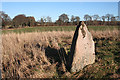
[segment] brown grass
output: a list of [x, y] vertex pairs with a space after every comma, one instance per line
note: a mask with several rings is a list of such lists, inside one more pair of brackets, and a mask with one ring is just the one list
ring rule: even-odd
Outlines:
[[111, 31], [110, 30], [104, 31], [92, 31], [94, 30], [90, 31], [92, 33], [93, 37], [98, 38], [98, 39], [102, 38], [109, 39], [107, 38], [111, 39], [115, 39], [113, 40], [118, 39], [120, 38], [120, 30], [116, 29], [115, 29]]
[[45, 55], [45, 49], [48, 45], [49, 46], [53, 48], [57, 49], [59, 48], [58, 43], [60, 43], [60, 38], [64, 36], [65, 37], [70, 36], [74, 33], [70, 32], [43, 32], [37, 33], [39, 32], [35, 32], [33, 33], [28, 33], [16, 34], [14, 33], [2, 35], [2, 48], [3, 52], [2, 57], [2, 64], [3, 68], [2, 73], [3, 73], [2, 75], [3, 79], [5, 77], [19, 76], [23, 78], [26, 77], [40, 78], [44, 77], [51, 77], [56, 74], [56, 73], [54, 66], [56, 65], [51, 64], [47, 59]]
[[[12, 77], [17, 78], [15, 77], [26, 78], [48, 78], [58, 76], [56, 71], [56, 67], [57, 63], [51, 63], [47, 57], [45, 55], [45, 51], [48, 46], [51, 48], [58, 50], [62, 47], [64, 47], [66, 51], [66, 49], [70, 48], [71, 42], [72, 42], [72, 38], [74, 33], [74, 31], [56, 31], [51, 32], [39, 32], [25, 33], [17, 34], [13, 33], [7, 34], [2, 34], [2, 78]], [[100, 31], [94, 32], [96, 31], [91, 31], [92, 34], [94, 38], [100, 38], [98, 39], [104, 38], [120, 39], [119, 32], [118, 30], [114, 30], [112, 31]], [[65, 72], [66, 77], [68, 73], [69, 72]], [[70, 44], [67, 46], [63, 43]]]

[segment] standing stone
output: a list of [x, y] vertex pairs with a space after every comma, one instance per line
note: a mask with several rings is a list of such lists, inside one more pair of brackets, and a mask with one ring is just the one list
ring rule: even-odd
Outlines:
[[77, 27], [74, 35], [71, 47], [71, 52], [69, 58], [70, 59], [71, 59], [69, 64], [70, 68], [70, 71], [73, 72], [77, 72], [84, 68], [85, 66], [89, 64], [93, 64], [95, 61], [95, 48], [93, 39], [91, 34], [88, 30], [85, 24], [83, 23], [85, 22], [80, 22], [80, 23]]

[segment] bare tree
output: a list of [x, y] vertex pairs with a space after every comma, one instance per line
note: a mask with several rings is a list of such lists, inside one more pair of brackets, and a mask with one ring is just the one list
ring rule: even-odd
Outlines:
[[42, 18], [44, 22], [44, 25], [46, 25], [47, 19], [44, 15]]
[[71, 22], [74, 23], [75, 18], [73, 14], [71, 17]]
[[44, 25], [44, 21], [42, 17], [40, 20], [41, 21], [39, 21], [41, 25]]
[[98, 17], [100, 16], [96, 14], [94, 15], [93, 16], [93, 20], [97, 21], [100, 17]]
[[47, 20], [45, 16], [43, 16], [43, 19], [46, 24], [46, 22]]
[[116, 21], [116, 19], [113, 15], [113, 17], [111, 17], [111, 21]]
[[106, 17], [109, 22], [110, 19], [110, 14], [106, 14]]
[[81, 17], [77, 16], [76, 15], [75, 20], [78, 26], [80, 19], [80, 18]]
[[115, 16], [117, 22], [119, 20], [119, 16]]
[[89, 20], [92, 21], [92, 16], [89, 16]]
[[2, 24], [2, 28], [3, 26], [4, 28], [8, 25], [11, 25], [11, 18], [7, 15], [9, 14], [4, 13], [6, 12], [0, 11], [0, 21], [1, 19], [0, 24]]
[[63, 14], [59, 16], [59, 19], [64, 22], [69, 22], [69, 19], [67, 14]]
[[110, 20], [112, 19], [110, 18], [114, 16], [111, 14], [106, 14], [106, 17], [109, 23]]
[[104, 16], [101, 17], [103, 21], [104, 22], [106, 17]]
[[110, 25], [110, 21], [113, 16], [112, 14], [106, 14], [106, 17], [108, 21], [108, 25]]
[[62, 26], [64, 22], [62, 20], [58, 19], [58, 21], [57, 19], [55, 23], [60, 26], [61, 24]]
[[103, 22], [102, 23], [104, 26], [105, 22], [105, 18], [107, 17], [103, 16], [101, 18]]
[[3, 20], [7, 21], [11, 21], [11, 18], [7, 15], [9, 14], [5, 14], [5, 12], [1, 11], [0, 12], [0, 17], [4, 19]]
[[92, 20], [91, 16], [87, 14], [85, 16], [84, 14], [84, 19], [86, 22], [87, 25], [87, 21], [88, 21]]
[[85, 15], [84, 16], [84, 20], [87, 21], [91, 20], [91, 16], [87, 14]]
[[47, 16], [46, 20], [47, 18], [47, 22], [52, 22], [52, 21], [51, 17]]
[[50, 25], [52, 21], [51, 17], [47, 16], [46, 20], [47, 18], [47, 25], [49, 26]]

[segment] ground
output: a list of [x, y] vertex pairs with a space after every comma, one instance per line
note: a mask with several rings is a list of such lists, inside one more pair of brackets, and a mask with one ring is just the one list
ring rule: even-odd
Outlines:
[[[71, 28], [68, 32], [68, 26], [64, 28], [54, 28], [50, 28], [50, 30], [56, 30], [54, 31], [37, 31], [31, 30], [33, 31], [28, 32], [29, 30], [27, 27], [27, 32], [19, 34], [21, 32], [17, 31], [22, 29], [17, 29], [15, 32], [11, 33], [7, 33], [5, 32], [9, 30], [4, 30], [2, 36], [2, 78], [28, 78], [74, 78], [83, 79], [87, 78], [91, 79], [96, 78], [116, 78], [114, 79], [120, 78], [120, 53], [120, 39], [118, 27], [114, 29], [112, 28], [114, 27], [109, 27], [109, 29], [102, 26], [101, 28], [93, 28], [95, 27], [89, 28], [89, 29], [93, 36], [93, 38], [95, 42], [95, 50], [96, 56], [95, 63], [93, 64], [88, 65], [82, 70], [76, 73], [71, 73], [66, 70], [62, 57], [64, 57], [68, 55], [70, 51], [70, 47], [71, 45], [75, 27]], [[65, 53], [66, 54], [61, 56], [61, 53]], [[18, 34], [15, 33], [17, 32]]]

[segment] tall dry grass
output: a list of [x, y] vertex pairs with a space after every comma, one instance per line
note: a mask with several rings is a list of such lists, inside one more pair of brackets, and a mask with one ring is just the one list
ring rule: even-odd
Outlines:
[[26, 77], [34, 78], [51, 77], [55, 75], [56, 73], [54, 66], [55, 68], [55, 66], [48, 61], [45, 55], [45, 49], [48, 45], [49, 46], [53, 48], [57, 49], [59, 48], [58, 43], [62, 42], [60, 41], [62, 37], [72, 36], [73, 34], [73, 32], [56, 32], [52, 31], [54, 32], [42, 32], [38, 33], [38, 32], [29, 33], [15, 34], [16, 33], [6, 34], [2, 35], [2, 51], [3, 49], [2, 58], [2, 76], [3, 78], [7, 77], [11, 77], [15, 76], [19, 77], [19, 76], [23, 78]]
[[[48, 46], [59, 51], [60, 47], [65, 47], [62, 45], [63, 46], [59, 45], [62, 44], [65, 42], [68, 44], [71, 44], [74, 31], [54, 31], [51, 32], [39, 32], [25, 33], [17, 34], [13, 33], [7, 34], [3, 34], [1, 35], [2, 39], [2, 78], [12, 77], [17, 78], [15, 77], [26, 78], [48, 78], [56, 76], [56, 64], [58, 63], [50, 63], [49, 59], [45, 56], [45, 51]], [[99, 39], [103, 38], [110, 39], [108, 38], [116, 39], [120, 39], [119, 32], [119, 30], [114, 30], [112, 31], [100, 31], [94, 32], [96, 31], [89, 31], [92, 33], [93, 37]], [[49, 55], [51, 55], [50, 53]]]
[[98, 39], [102, 38], [109, 39], [114, 39], [115, 41], [115, 39], [119, 40], [120, 36], [120, 30], [116, 29], [112, 30], [108, 30], [104, 31], [94, 31], [92, 30], [90, 31], [94, 38], [98, 38]]

